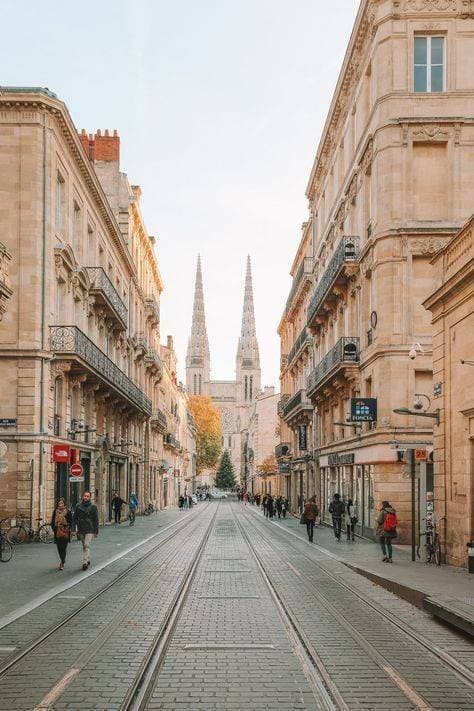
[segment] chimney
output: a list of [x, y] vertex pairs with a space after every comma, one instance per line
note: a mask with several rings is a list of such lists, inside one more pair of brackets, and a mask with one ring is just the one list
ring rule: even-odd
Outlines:
[[115, 129], [112, 136], [106, 128], [103, 135], [100, 129], [94, 135], [85, 133], [87, 132], [83, 128], [79, 134], [79, 139], [91, 162], [101, 161], [108, 162], [115, 162], [119, 163], [120, 155], [120, 137]]

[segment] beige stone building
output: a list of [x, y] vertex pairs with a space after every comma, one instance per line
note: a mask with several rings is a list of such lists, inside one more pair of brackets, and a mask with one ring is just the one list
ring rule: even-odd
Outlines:
[[278, 420], [277, 407], [280, 394], [275, 393], [275, 388], [266, 386], [257, 395], [250, 409], [249, 422], [248, 428], [245, 433], [245, 443], [244, 447], [246, 467], [244, 482], [248, 491], [254, 494], [266, 492], [276, 495], [280, 494], [279, 486], [280, 480], [276, 475], [276, 470], [263, 474], [260, 469], [266, 460], [275, 459], [275, 448], [279, 442], [279, 438], [277, 434]]
[[[398, 508], [400, 540], [406, 540], [410, 527], [411, 495], [405, 468], [391, 442], [414, 443], [427, 449], [428, 462], [421, 466], [416, 491], [423, 492], [432, 473], [429, 457], [433, 439], [433, 419], [395, 414], [393, 409], [410, 408], [414, 401], [428, 402], [432, 394], [432, 338], [428, 314], [422, 304], [434, 287], [434, 270], [430, 257], [462, 226], [472, 210], [474, 139], [474, 17], [461, 0], [364, 0], [360, 6], [308, 183], [309, 218], [304, 227], [293, 270], [299, 307], [287, 305], [280, 326], [282, 349], [283, 444], [291, 443], [292, 505], [296, 509], [295, 491], [304, 497], [316, 492], [326, 517], [328, 502], [336, 491], [357, 503], [360, 535], [371, 536], [379, 503], [387, 498]], [[311, 416], [307, 401], [314, 407], [313, 439], [304, 458], [289, 434], [304, 419], [309, 428]], [[423, 516], [426, 505], [422, 492], [416, 503], [418, 523]], [[376, 419], [367, 423], [371, 410], [365, 398], [378, 401]], [[309, 331], [313, 344], [302, 345]], [[302, 293], [310, 281], [311, 294]]]
[[[34, 521], [49, 516], [56, 497], [64, 495], [73, 506], [85, 488], [91, 488], [103, 521], [110, 517], [110, 498], [114, 489], [125, 499], [134, 490], [143, 506], [151, 500], [162, 506], [163, 439], [168, 431], [159, 389], [164, 367], [160, 356], [159, 301], [163, 286], [154, 251], [154, 238], [148, 234], [140, 210], [140, 187], [132, 186], [120, 168], [120, 139], [116, 133], [78, 134], [64, 103], [47, 89], [3, 87], [0, 97], [0, 190], [3, 199], [0, 220], [4, 240], [12, 259], [10, 274], [13, 295], [0, 332], [0, 369], [2, 382], [10, 384], [1, 391], [0, 438], [7, 446], [7, 470], [0, 480], [0, 515], [21, 514]], [[71, 463], [81, 474], [76, 480], [70, 476]]]
[[434, 508], [440, 529], [447, 562], [457, 565], [467, 565], [467, 543], [474, 540], [474, 217], [471, 218], [459, 233], [433, 257], [432, 263], [435, 273], [435, 289], [423, 304], [432, 313], [433, 335], [433, 371], [434, 391], [433, 406], [440, 409], [440, 425], [435, 432], [434, 447], [434, 481], [427, 497], [433, 498]]

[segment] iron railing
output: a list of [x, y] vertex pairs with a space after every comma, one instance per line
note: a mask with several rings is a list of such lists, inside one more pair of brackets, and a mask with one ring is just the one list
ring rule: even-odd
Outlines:
[[151, 419], [151, 424], [157, 426], [161, 431], [166, 432], [168, 424], [166, 415], [163, 411], [158, 408], [158, 409], [153, 412]]
[[145, 298], [145, 308], [148, 316], [151, 317], [154, 322], [159, 323], [160, 319], [160, 308], [156, 299], [153, 295]]
[[88, 367], [96, 372], [100, 378], [114, 387], [140, 409], [151, 416], [152, 410], [152, 402], [133, 382], [125, 373], [76, 326], [51, 326], [50, 331], [50, 349], [56, 354], [67, 354], [74, 355], [82, 359]]
[[360, 358], [359, 345], [359, 337], [342, 337], [323, 358], [309, 376], [307, 382], [307, 392], [313, 391], [331, 369], [339, 364], [348, 363], [358, 363]]
[[136, 334], [135, 332], [135, 340], [137, 344], [137, 346], [145, 351], [148, 351], [148, 340], [145, 333], [141, 332], [137, 332]]
[[290, 443], [281, 443], [275, 446], [275, 456], [277, 459], [283, 457], [289, 456], [290, 451], [291, 447]]
[[286, 304], [286, 309], [289, 309], [294, 298], [304, 277], [310, 277], [312, 270], [313, 264], [311, 258], [304, 258], [301, 263], [293, 279], [292, 285]]
[[165, 436], [164, 443], [169, 446], [176, 449], [180, 449], [181, 448], [181, 444], [180, 443], [175, 436], [171, 433], [167, 433]]
[[291, 396], [288, 394], [284, 394], [278, 402], [277, 405], [277, 412], [280, 417], [283, 417], [283, 411], [286, 404], [290, 398]]
[[100, 291], [124, 327], [127, 328], [128, 314], [128, 310], [106, 273], [102, 267], [85, 267], [91, 282], [91, 291]]
[[292, 411], [301, 406], [303, 407], [310, 408], [312, 407], [311, 403], [306, 399], [306, 390], [300, 389], [289, 399], [283, 409], [283, 417], [287, 418]]
[[161, 372], [162, 369], [162, 361], [156, 350], [153, 348], [148, 348], [144, 359], [146, 363], [156, 366]]
[[318, 283], [314, 291], [307, 309], [307, 322], [309, 323], [321, 306], [344, 263], [357, 261], [359, 254], [359, 238], [355, 236], [344, 236], [337, 247], [324, 273]]
[[312, 338], [308, 332], [307, 334], [306, 325], [302, 330], [295, 342], [288, 356], [287, 365], [290, 365], [297, 354], [302, 348], [307, 346], [311, 346], [312, 342]]

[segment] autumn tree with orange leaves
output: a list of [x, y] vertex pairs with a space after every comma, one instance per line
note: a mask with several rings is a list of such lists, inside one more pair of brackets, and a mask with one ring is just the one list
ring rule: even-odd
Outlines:
[[264, 477], [269, 476], [267, 475], [275, 474], [277, 470], [277, 463], [274, 455], [270, 455], [264, 459], [261, 465], [260, 464], [257, 468], [258, 473]]
[[211, 397], [207, 396], [193, 395], [189, 399], [189, 409], [195, 421], [196, 429], [196, 448], [197, 456], [196, 467], [198, 475], [207, 469], [211, 469], [217, 465], [221, 451], [221, 441], [222, 437], [221, 420], [220, 412], [212, 403]]

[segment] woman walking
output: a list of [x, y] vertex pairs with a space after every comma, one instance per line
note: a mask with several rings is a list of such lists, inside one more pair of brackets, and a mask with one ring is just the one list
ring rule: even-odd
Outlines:
[[353, 500], [349, 498], [347, 502], [346, 509], [346, 527], [347, 541], [355, 541], [355, 537], [354, 532], [355, 525], [358, 521], [357, 515], [356, 508], [353, 503]]
[[59, 570], [63, 570], [65, 564], [67, 547], [70, 540], [72, 521], [72, 517], [71, 513], [67, 507], [63, 498], [60, 498], [58, 501], [52, 516], [51, 524], [54, 534], [54, 541], [56, 544], [60, 560]]
[[388, 501], [383, 501], [378, 517], [376, 535], [379, 539], [383, 555], [382, 562], [387, 562], [392, 563], [392, 539], [397, 537], [396, 527], [398, 522], [395, 509], [392, 507]]

